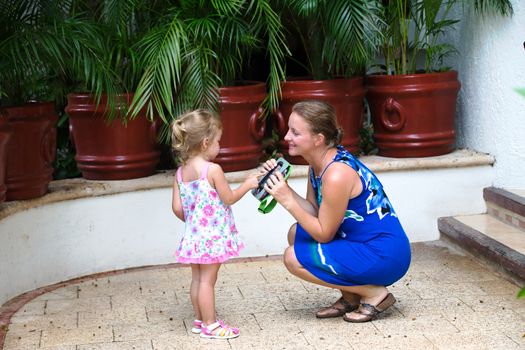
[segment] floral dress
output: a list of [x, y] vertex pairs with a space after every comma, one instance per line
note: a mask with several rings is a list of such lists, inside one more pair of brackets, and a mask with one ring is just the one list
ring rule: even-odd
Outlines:
[[392, 284], [401, 278], [408, 270], [411, 258], [410, 244], [396, 213], [381, 184], [373, 172], [341, 146], [337, 146], [337, 153], [332, 161], [318, 177], [310, 170], [310, 181], [316, 195], [318, 206], [322, 201], [322, 177], [327, 168], [335, 162], [340, 162], [349, 166], [357, 172], [361, 181], [363, 189], [360, 195], [350, 200], [347, 205], [347, 209], [338, 231], [333, 240], [327, 243], [316, 242], [298, 223], [297, 227], [294, 248], [296, 256], [301, 265], [318, 278], [331, 284], [345, 286], [374, 284], [386, 286]]
[[218, 193], [210, 184], [207, 179], [207, 174], [210, 163], [206, 163], [200, 179], [188, 182], [182, 182], [182, 166], [177, 171], [177, 179], [185, 220], [185, 231], [175, 254], [178, 262], [183, 263], [206, 264], [221, 263], [238, 254], [243, 245], [239, 238], [231, 207], [224, 204], [219, 197]]

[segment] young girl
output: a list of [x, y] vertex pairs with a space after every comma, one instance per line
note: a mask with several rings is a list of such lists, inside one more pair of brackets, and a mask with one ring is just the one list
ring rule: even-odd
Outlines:
[[191, 264], [192, 274], [190, 296], [195, 315], [193, 332], [205, 338], [224, 339], [236, 338], [239, 334], [239, 330], [216, 319], [214, 289], [220, 264], [233, 256], [237, 256], [243, 245], [239, 238], [230, 206], [243, 197], [249, 190], [258, 186], [257, 174], [249, 175], [241, 185], [235, 190], [230, 189], [223, 171], [219, 165], [211, 162], [219, 153], [219, 143], [222, 132], [222, 126], [219, 118], [211, 112], [200, 109], [181, 116], [172, 125], [172, 148], [176, 153], [180, 163], [174, 183], [172, 205], [175, 215], [186, 223], [185, 232], [176, 251], [177, 261]]

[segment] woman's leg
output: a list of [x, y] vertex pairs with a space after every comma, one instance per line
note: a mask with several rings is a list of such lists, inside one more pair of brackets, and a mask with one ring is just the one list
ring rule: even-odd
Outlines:
[[215, 296], [214, 289], [219, 269], [222, 264], [201, 264], [200, 268], [198, 296], [198, 304], [202, 317], [203, 322], [206, 326], [216, 322], [215, 305]]
[[200, 265], [196, 264], [191, 264], [192, 278], [190, 288], [190, 298], [195, 315], [195, 319], [202, 320], [202, 316], [199, 308], [198, 299], [199, 288], [200, 272]]
[[[285, 265], [291, 273], [299, 277], [308, 281], [316, 284], [320, 284], [332, 288], [338, 289], [342, 292], [342, 297], [348, 302], [353, 305], [358, 305], [360, 302], [360, 296], [348, 291], [342, 290], [336, 286], [325, 283], [318, 279], [301, 266], [295, 257], [295, 253], [293, 253], [293, 256], [287, 257], [287, 254], [292, 254], [285, 251], [284, 261]], [[294, 246], [297, 224], [298, 223], [294, 223], [290, 228], [287, 235], [289, 246], [290, 246], [287, 250], [293, 249], [293, 244]], [[306, 272], [309, 276], [304, 275], [304, 278], [291, 271], [291, 268], [302, 269]], [[340, 309], [344, 307], [339, 300], [331, 306]], [[306, 278], [313, 278], [311, 280]]]
[[328, 283], [321, 280], [312, 274], [301, 265], [297, 259], [295, 254], [294, 247], [290, 246], [285, 250], [284, 257], [284, 263], [288, 270], [294, 275], [306, 281], [327, 287], [341, 290], [344, 296], [351, 298], [346, 300], [350, 302], [355, 301], [359, 298], [361, 303], [367, 303], [372, 305], [376, 305], [384, 299], [388, 295], [388, 290], [383, 286], [373, 285], [351, 286], [341, 286]]

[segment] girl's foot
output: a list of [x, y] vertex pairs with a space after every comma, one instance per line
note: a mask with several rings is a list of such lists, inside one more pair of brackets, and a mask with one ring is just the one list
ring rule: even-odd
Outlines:
[[231, 327], [226, 325], [223, 321], [219, 320], [214, 323], [207, 326], [203, 326], [199, 337], [205, 338], [212, 339], [230, 339], [238, 337], [240, 333], [238, 328]]
[[200, 320], [195, 319], [193, 322], [193, 328], [191, 330], [192, 333], [196, 334], [200, 334], [202, 330], [202, 323], [204, 323]]

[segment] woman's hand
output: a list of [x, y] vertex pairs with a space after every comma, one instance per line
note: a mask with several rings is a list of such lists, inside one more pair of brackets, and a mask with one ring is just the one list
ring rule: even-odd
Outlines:
[[293, 193], [283, 176], [278, 170], [269, 177], [264, 186], [265, 190], [286, 209], [289, 209], [289, 205], [294, 199]]
[[277, 166], [277, 162], [274, 158], [268, 160], [262, 164], [262, 168], [260, 171], [263, 176]]

